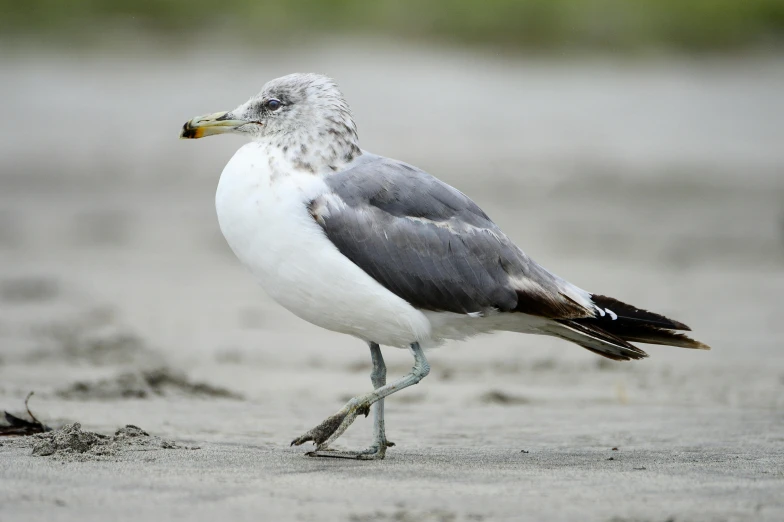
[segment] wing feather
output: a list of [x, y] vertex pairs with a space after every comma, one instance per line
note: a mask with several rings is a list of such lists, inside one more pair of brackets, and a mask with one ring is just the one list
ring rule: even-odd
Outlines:
[[421, 309], [462, 313], [475, 313], [493, 309], [508, 312], [515, 311], [557, 319], [570, 319], [593, 316], [589, 295], [548, 272], [525, 255], [472, 200], [459, 191], [412, 166], [382, 157], [366, 154], [354, 167], [327, 177], [326, 182], [331, 192], [312, 201], [309, 207], [311, 214], [329, 239], [344, 255], [392, 292]]

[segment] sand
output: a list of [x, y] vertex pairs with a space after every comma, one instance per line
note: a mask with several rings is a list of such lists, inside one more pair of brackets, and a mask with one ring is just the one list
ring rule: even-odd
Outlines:
[[[769, 58], [628, 61], [515, 59], [365, 41], [361, 46], [338, 41], [311, 48], [252, 52], [212, 45], [168, 55], [136, 44], [95, 54], [3, 51], [0, 94], [6, 103], [0, 138], [0, 408], [25, 418], [24, 397], [34, 390], [29, 407], [42, 422], [60, 431], [23, 438], [0, 437], [0, 520], [275, 520], [428, 521], [561, 520], [672, 521], [784, 519], [784, 329], [781, 312], [784, 275], [784, 114], [784, 62]], [[369, 386], [369, 354], [361, 342], [306, 325], [267, 299], [228, 251], [215, 222], [212, 198], [219, 171], [240, 141], [233, 138], [178, 142], [178, 127], [193, 115], [230, 108], [248, 98], [266, 79], [295, 70], [321, 70], [338, 77], [355, 109], [363, 143], [368, 149], [416, 163], [469, 194], [536, 260], [577, 284], [683, 320], [712, 352], [646, 346], [652, 358], [636, 363], [612, 363], [559, 340], [501, 334], [448, 345], [428, 354], [434, 371], [422, 383], [387, 400], [387, 436], [396, 443], [382, 463], [310, 458], [287, 444]], [[359, 419], [339, 443], [356, 449], [369, 443], [371, 419]], [[390, 376], [405, 373], [411, 365], [407, 352], [385, 349]], [[479, 157], [493, 158], [491, 169], [478, 170]]]

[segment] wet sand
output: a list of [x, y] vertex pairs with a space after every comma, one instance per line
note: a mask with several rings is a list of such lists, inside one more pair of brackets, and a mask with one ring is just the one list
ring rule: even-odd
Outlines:
[[[784, 518], [784, 324], [781, 320], [784, 267], [784, 118], [784, 63], [770, 58], [650, 61], [509, 59], [437, 49], [402, 49], [374, 41], [359, 48], [340, 41], [313, 48], [248, 53], [210, 45], [172, 56], [136, 45], [111, 54], [3, 53], [1, 94], [7, 105], [0, 133], [0, 408], [22, 417], [24, 396], [35, 390], [29, 406], [40, 420], [55, 427], [79, 421], [83, 430], [108, 435], [131, 423], [158, 440], [105, 453], [32, 455], [34, 439], [0, 438], [0, 520], [337, 520], [370, 521], [554, 520], [779, 520]], [[287, 443], [369, 386], [369, 354], [361, 342], [306, 325], [268, 300], [230, 254], [217, 228], [212, 199], [219, 172], [241, 139], [175, 140], [181, 123], [197, 114], [232, 108], [272, 77], [296, 70], [316, 70], [337, 76], [355, 111], [363, 147], [417, 164], [469, 194], [538, 262], [578, 285], [681, 319], [714, 350], [706, 353], [649, 345], [650, 360], [614, 364], [559, 340], [503, 334], [454, 343], [428, 353], [434, 371], [420, 385], [387, 399], [387, 436], [396, 443], [382, 463], [311, 459]], [[343, 447], [363, 447], [370, 439], [370, 419], [359, 419], [340, 441]], [[407, 352], [385, 349], [391, 376], [411, 367]]]

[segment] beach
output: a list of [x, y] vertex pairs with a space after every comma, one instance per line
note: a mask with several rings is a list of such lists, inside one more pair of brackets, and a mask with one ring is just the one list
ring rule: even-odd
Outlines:
[[[48, 49], [2, 51], [4, 115], [0, 133], [0, 408], [28, 421], [24, 399], [40, 422], [56, 429], [79, 422], [81, 431], [108, 436], [82, 452], [62, 448], [33, 455], [40, 436], [0, 438], [0, 520], [314, 520], [389, 521], [602, 520], [624, 521], [781, 520], [784, 516], [784, 323], [781, 311], [784, 277], [784, 60], [756, 55], [709, 60], [509, 57], [438, 47], [409, 49], [382, 41], [334, 41], [309, 47], [257, 52], [216, 44], [161, 54], [144, 42], [104, 52], [61, 53]], [[584, 288], [684, 321], [711, 352], [642, 345], [651, 358], [629, 363], [611, 362], [558, 339], [507, 334], [480, 337], [428, 351], [432, 372], [421, 384], [386, 399], [387, 435], [395, 443], [383, 461], [365, 462], [305, 457], [308, 447], [289, 447], [290, 441], [370, 387], [370, 354], [363, 342], [306, 324], [271, 301], [232, 255], [218, 229], [213, 198], [220, 170], [243, 141], [236, 138], [178, 141], [181, 124], [198, 114], [231, 109], [259, 90], [266, 80], [302, 69], [335, 76], [354, 110], [363, 148], [417, 165], [471, 196], [527, 254], [553, 272]], [[362, 448], [371, 441], [371, 418], [358, 418], [336, 446]], [[405, 350], [383, 348], [390, 378], [407, 373], [413, 361]]]

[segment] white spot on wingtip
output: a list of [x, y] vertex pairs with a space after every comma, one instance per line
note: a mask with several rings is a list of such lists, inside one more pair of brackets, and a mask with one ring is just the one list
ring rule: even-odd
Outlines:
[[612, 320], [616, 320], [617, 318], [617, 314], [614, 313], [614, 312], [607, 308], [606, 311], [610, 316]]
[[604, 317], [606, 315], [604, 310], [601, 308], [597, 306], [595, 308], [599, 313], [601, 317]]

